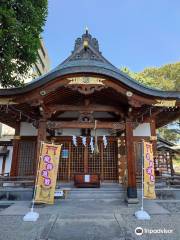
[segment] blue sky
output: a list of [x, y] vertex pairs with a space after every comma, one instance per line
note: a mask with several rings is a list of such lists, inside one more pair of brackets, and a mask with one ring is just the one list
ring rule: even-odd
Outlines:
[[57, 65], [67, 57], [68, 57], [73, 49], [75, 39], [83, 34], [86, 25], [88, 26], [90, 33], [99, 40], [100, 48], [104, 56], [113, 64], [117, 67], [126, 66], [135, 71], [142, 71], [145, 67], [156, 66], [160, 66], [169, 63], [180, 61], [180, 0], [49, 0], [49, 12], [46, 24], [42, 35], [51, 60], [51, 68]]

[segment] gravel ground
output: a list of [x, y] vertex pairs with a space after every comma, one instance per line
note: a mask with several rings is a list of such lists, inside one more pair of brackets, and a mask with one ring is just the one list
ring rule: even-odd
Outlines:
[[[133, 237], [133, 239], [152, 240], [179, 240], [180, 238], [180, 227], [179, 229], [180, 221], [180, 215], [178, 214], [174, 214], [172, 215], [153, 215], [151, 216], [151, 220], [145, 221], [143, 221], [137, 220], [134, 216], [130, 215], [122, 215], [123, 220], [126, 227], [129, 230]], [[172, 233], [165, 234], [161, 233], [145, 233], [145, 229], [151, 230], [164, 229], [172, 231]], [[135, 235], [135, 230], [137, 227], [141, 227], [144, 231], [143, 235], [139, 236]]]
[[[139, 210], [140, 204], [127, 207], [127, 205], [118, 201], [114, 201], [110, 202], [97, 200], [93, 201], [67, 201], [59, 201], [53, 206], [48, 206], [43, 208], [35, 209], [40, 213], [40, 217], [37, 222], [23, 222], [24, 211], [27, 212], [28, 203], [23, 203], [11, 206], [8, 212], [5, 208], [0, 215], [0, 240], [8, 239], [9, 240], [134, 240], [138, 239], [147, 240], [180, 240], [180, 203], [174, 202], [166, 202], [158, 203], [152, 202], [148, 203], [146, 207], [151, 215], [151, 220], [147, 221], [141, 221], [136, 219], [134, 215], [135, 211]], [[140, 227], [144, 230], [161, 229], [172, 230], [172, 233], [166, 234], [145, 233], [141, 236], [135, 235], [135, 228]]]
[[172, 213], [179, 213], [180, 215], [180, 202], [162, 202], [164, 203], [159, 203], [159, 205], [160, 205], [164, 208], [171, 212]]
[[34, 240], [39, 239], [39, 237], [47, 221], [48, 218], [49, 220], [49, 215], [44, 216], [46, 217], [40, 217], [36, 223], [30, 222], [23, 222], [22, 217], [23, 216], [1, 216], [0, 219], [0, 240]]

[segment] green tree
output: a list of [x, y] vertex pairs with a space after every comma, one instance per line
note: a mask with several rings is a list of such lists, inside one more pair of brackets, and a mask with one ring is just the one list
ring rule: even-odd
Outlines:
[[23, 84], [23, 78], [28, 72], [33, 63], [35, 63], [37, 59], [37, 51], [40, 46], [40, 34], [43, 30], [47, 14], [47, 9], [48, 5], [47, 0], [1, 0], [0, 9], [0, 85], [5, 88], [14, 86], [18, 86]]
[[180, 91], [180, 62], [176, 62], [178, 63], [164, 65], [164, 66], [157, 68], [156, 67], [146, 68], [141, 72], [134, 72], [125, 67], [121, 68], [121, 70], [139, 82], [147, 86], [163, 90], [171, 90]]
[[165, 126], [158, 129], [158, 131], [159, 135], [163, 138], [171, 142], [178, 143], [180, 139], [180, 135], [177, 130], [178, 129], [172, 129], [168, 127], [170, 126]]
[[[145, 68], [142, 72], [134, 72], [130, 70], [126, 67], [121, 68], [121, 72], [122, 71], [134, 79], [143, 84], [149, 87], [152, 87], [158, 89], [165, 90], [180, 91], [180, 62], [179, 62], [172, 64], [168, 64], [158, 68], [153, 67], [149, 68]], [[173, 142], [178, 142], [180, 138], [179, 127], [179, 122], [180, 120], [177, 120], [177, 121], [173, 123], [158, 129], [158, 132], [161, 137]]]

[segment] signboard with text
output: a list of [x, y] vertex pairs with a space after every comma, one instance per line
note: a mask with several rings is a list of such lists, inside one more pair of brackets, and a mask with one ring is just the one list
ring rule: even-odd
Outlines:
[[144, 142], [144, 197], [150, 199], [154, 199], [156, 198], [155, 191], [155, 179], [154, 168], [154, 164], [153, 151], [152, 144], [148, 142]]
[[58, 169], [60, 155], [61, 149], [61, 145], [56, 145], [52, 144], [42, 143], [39, 161], [38, 171], [37, 174], [36, 185], [35, 202], [39, 202], [43, 203], [52, 204], [54, 203], [54, 195], [56, 186], [56, 182]]

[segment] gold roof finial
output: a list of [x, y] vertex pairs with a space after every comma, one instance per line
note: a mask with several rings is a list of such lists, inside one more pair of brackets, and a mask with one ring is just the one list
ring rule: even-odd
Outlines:
[[85, 32], [85, 38], [83, 42], [84, 49], [86, 50], [87, 49], [89, 44], [88, 41], [88, 33], [89, 35], [88, 31], [88, 27], [86, 25]]
[[88, 34], [88, 27], [86, 25], [85, 29], [85, 33]]

